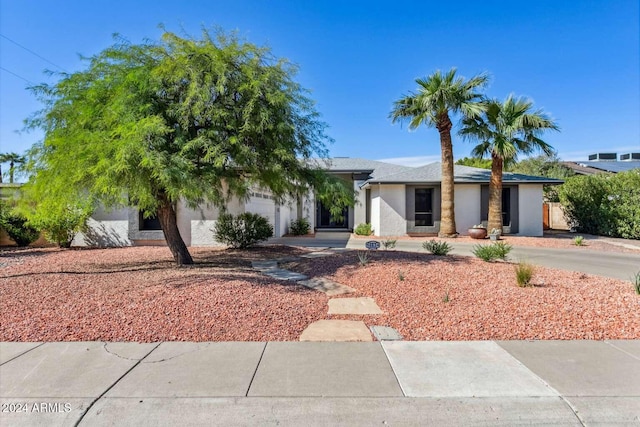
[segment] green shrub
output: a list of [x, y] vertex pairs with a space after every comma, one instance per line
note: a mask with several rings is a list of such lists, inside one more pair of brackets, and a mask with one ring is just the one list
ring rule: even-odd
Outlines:
[[568, 224], [579, 232], [632, 239], [640, 239], [640, 168], [612, 175], [601, 175], [577, 176], [570, 178], [559, 188], [558, 193]]
[[404, 271], [400, 270], [398, 272], [398, 277], [399, 281], [404, 281], [405, 277], [403, 272]]
[[440, 256], [444, 256], [451, 252], [453, 248], [446, 242], [442, 241], [437, 241], [433, 239], [429, 241], [423, 242], [422, 247], [426, 250], [434, 255]]
[[71, 246], [72, 241], [77, 233], [86, 229], [86, 224], [92, 212], [90, 205], [84, 204], [78, 204], [75, 206], [61, 206], [55, 209], [50, 208], [46, 209], [37, 209], [30, 217], [29, 222], [34, 225], [39, 229], [43, 231], [44, 236], [49, 242], [54, 243], [61, 247], [67, 248]]
[[297, 236], [302, 235], [307, 235], [310, 230], [310, 225], [309, 221], [305, 218], [301, 218], [297, 220], [292, 220], [290, 226], [290, 233]]
[[491, 261], [495, 259], [495, 254], [493, 250], [490, 245], [484, 245], [478, 244], [474, 246], [472, 251], [475, 256], [487, 262]]
[[496, 258], [504, 260], [506, 260], [507, 256], [511, 250], [512, 246], [504, 242], [498, 242], [491, 245], [496, 255]]
[[585, 240], [583, 236], [576, 236], [573, 240], [574, 245], [579, 246], [583, 246], [584, 244], [584, 240]]
[[473, 252], [475, 256], [487, 262], [499, 259], [505, 260], [512, 247], [504, 242], [499, 242], [492, 244], [488, 245], [484, 245], [478, 244], [473, 247]]
[[247, 248], [267, 239], [273, 235], [273, 228], [266, 218], [257, 214], [249, 213], [243, 213], [236, 216], [226, 213], [220, 215], [213, 231], [216, 239], [220, 242], [224, 243], [234, 248]]
[[26, 218], [16, 214], [9, 212], [3, 207], [0, 222], [0, 227], [5, 230], [8, 235], [18, 246], [22, 247], [27, 246], [38, 239], [40, 234], [38, 230], [27, 223]]
[[640, 271], [638, 271], [634, 276], [634, 277], [632, 280], [632, 281], [636, 294], [640, 295]]
[[516, 279], [518, 287], [525, 287], [530, 285], [532, 277], [533, 277], [534, 269], [533, 265], [525, 262], [519, 262], [515, 267]]
[[357, 235], [368, 236], [373, 234], [373, 231], [370, 223], [361, 223], [355, 228], [354, 233]]
[[396, 245], [397, 241], [394, 239], [387, 239], [382, 242], [382, 244], [385, 250], [392, 249], [396, 247]]

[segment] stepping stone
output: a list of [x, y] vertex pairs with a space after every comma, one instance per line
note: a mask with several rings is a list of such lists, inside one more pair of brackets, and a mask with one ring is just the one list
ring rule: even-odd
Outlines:
[[271, 260], [267, 260], [269, 261], [252, 261], [251, 263], [253, 268], [262, 272], [269, 271], [267, 270], [277, 269], [278, 265], [277, 261]]
[[322, 277], [317, 277], [308, 280], [300, 281], [298, 283], [309, 288], [323, 292], [330, 296], [345, 294], [355, 292], [355, 289], [338, 283]]
[[384, 326], [370, 326], [371, 331], [378, 341], [395, 341], [402, 340], [402, 337], [396, 329], [390, 327]]
[[315, 252], [311, 252], [300, 256], [301, 258], [305, 258], [310, 259], [324, 257], [328, 256], [333, 255], [333, 253], [329, 251], [317, 251]]
[[264, 274], [276, 279], [280, 280], [295, 281], [299, 281], [303, 280], [308, 279], [308, 276], [298, 273], [287, 270], [276, 268], [271, 269], [262, 271]]
[[383, 314], [383, 312], [375, 302], [373, 298], [367, 297], [362, 297], [360, 298], [346, 298], [332, 299], [328, 300], [329, 308], [328, 314]]
[[279, 258], [276, 260], [278, 263], [282, 263], [298, 261], [300, 260], [300, 257], [296, 256], [287, 256], [285, 257]]
[[300, 341], [327, 341], [331, 342], [338, 341], [373, 341], [370, 331], [362, 321], [334, 320], [320, 320], [309, 325], [302, 333], [300, 337]]

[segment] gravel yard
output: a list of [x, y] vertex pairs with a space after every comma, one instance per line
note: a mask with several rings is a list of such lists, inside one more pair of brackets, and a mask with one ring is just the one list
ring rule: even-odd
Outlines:
[[301, 250], [283, 247], [267, 248], [242, 252], [230, 250], [226, 251], [204, 248], [192, 248], [191, 252], [198, 265], [177, 269], [166, 247], [131, 247], [114, 249], [62, 250], [52, 249], [2, 250], [0, 263], [7, 264], [0, 269], [0, 341], [77, 341], [90, 340], [150, 342], [161, 341], [279, 341], [296, 340], [309, 323], [320, 319], [326, 314], [327, 296], [303, 287], [267, 278], [251, 269], [250, 260], [300, 254]]
[[65, 341], [88, 340], [123, 341], [278, 341], [297, 340], [304, 329], [314, 321], [331, 318], [362, 320], [368, 325], [384, 325], [396, 328], [407, 340], [562, 339], [640, 339], [640, 299], [629, 282], [537, 267], [531, 288], [516, 287], [513, 263], [484, 263], [474, 258], [393, 252], [375, 252], [367, 266], [359, 266], [356, 253], [350, 251], [326, 257], [285, 263], [283, 267], [313, 276], [324, 276], [357, 289], [356, 296], [371, 296], [386, 314], [328, 316], [326, 295], [297, 285], [268, 278], [250, 269], [251, 260], [287, 257], [303, 254], [303, 249], [273, 246], [248, 251], [190, 248], [197, 265], [183, 268], [175, 267], [167, 247], [136, 247], [113, 249], [60, 250], [56, 249], [0, 249], [0, 341]]
[[531, 287], [521, 288], [516, 285], [514, 264], [502, 262], [488, 263], [475, 258], [453, 256], [441, 257], [425, 254], [380, 251], [372, 254], [369, 264], [360, 267], [356, 253], [341, 255], [286, 265], [291, 269], [312, 275], [322, 275], [357, 289], [359, 293], [344, 296], [371, 296], [386, 314], [375, 316], [332, 316], [337, 319], [362, 320], [368, 325], [386, 325], [397, 329], [406, 340], [443, 340], [606, 339], [640, 339], [640, 296], [636, 295], [630, 282], [579, 273], [536, 267]]

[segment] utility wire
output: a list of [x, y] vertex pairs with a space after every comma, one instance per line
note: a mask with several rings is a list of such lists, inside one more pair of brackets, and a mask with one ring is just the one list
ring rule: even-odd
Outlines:
[[50, 61], [32, 50], [20, 44], [6, 36], [2, 34], [0, 34], [0, 38], [1, 37], [21, 48], [39, 58], [48, 63], [65, 72], [67, 71], [62, 67]]
[[18, 78], [21, 79], [30, 84], [33, 85], [34, 83], [27, 79], [5, 68], [1, 66], [0, 65], [0, 70], [2, 70], [8, 73], [13, 75]]

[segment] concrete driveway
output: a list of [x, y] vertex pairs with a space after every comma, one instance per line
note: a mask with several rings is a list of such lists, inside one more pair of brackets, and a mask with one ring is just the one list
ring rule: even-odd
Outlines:
[[[564, 249], [515, 246], [508, 257], [512, 260], [524, 260], [537, 265], [571, 271], [581, 272], [624, 280], [631, 280], [637, 272], [640, 272], [640, 242], [635, 242], [639, 248], [636, 253], [606, 252], [577, 247]], [[324, 238], [320, 239], [295, 237], [289, 238], [272, 239], [270, 242], [295, 246], [344, 248], [351, 249], [365, 249], [366, 240], [345, 237], [337, 239]], [[424, 240], [397, 240], [396, 250], [415, 252], [426, 252], [422, 248], [422, 242], [429, 239], [425, 238]], [[449, 244], [454, 248], [452, 254], [468, 256], [473, 256], [472, 250], [476, 243], [458, 241], [452, 238]], [[382, 241], [384, 239], [374, 237], [370, 240]]]

